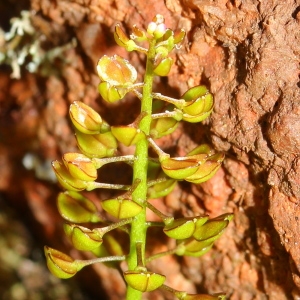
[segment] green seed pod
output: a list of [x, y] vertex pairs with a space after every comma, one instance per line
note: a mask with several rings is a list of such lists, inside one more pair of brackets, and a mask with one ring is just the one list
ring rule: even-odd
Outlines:
[[170, 179], [159, 183], [157, 183], [148, 188], [147, 193], [147, 198], [150, 199], [160, 198], [165, 196], [171, 193], [177, 183], [177, 181], [172, 179]]
[[190, 89], [184, 94], [180, 97], [186, 101], [186, 105], [182, 108], [183, 114], [183, 120], [193, 123], [200, 122], [207, 118], [211, 113], [213, 109], [213, 98], [205, 86], [197, 86]]
[[124, 277], [124, 278], [128, 285], [134, 289], [135, 289], [142, 292], [149, 292], [155, 290], [161, 286], [164, 282], [166, 278], [164, 275], [159, 274], [151, 272], [130, 271], [126, 271], [123, 273]]
[[126, 146], [129, 146], [134, 145], [139, 141], [145, 138], [145, 134], [141, 131], [132, 125], [127, 125], [129, 126], [113, 126], [111, 127], [111, 131], [115, 138], [120, 142]]
[[143, 208], [140, 205], [133, 201], [128, 199], [108, 199], [101, 202], [101, 205], [103, 209], [116, 218], [122, 219], [134, 217], [135, 216], [141, 212]]
[[167, 76], [169, 73], [173, 64], [173, 59], [171, 57], [167, 57], [158, 62], [154, 67], [154, 71], [155, 75], [162, 76]]
[[59, 251], [49, 247], [45, 246], [44, 249], [45, 254], [48, 268], [53, 275], [59, 278], [66, 279], [71, 277], [75, 275], [84, 265], [79, 263], [78, 261], [74, 260], [69, 256]]
[[70, 239], [72, 243], [75, 248], [81, 251], [93, 251], [99, 248], [101, 245], [103, 241], [99, 234], [97, 232], [84, 227], [72, 224], [64, 224], [64, 230], [66, 234]]
[[179, 122], [172, 118], [160, 118], [152, 120], [150, 134], [152, 138], [157, 139], [170, 134], [174, 132], [178, 126]]
[[207, 157], [212, 155], [215, 154], [214, 150], [207, 144], [202, 144], [198, 146], [188, 153], [186, 156], [192, 156], [200, 154], [206, 154], [207, 156]]
[[224, 153], [218, 153], [209, 157], [208, 157], [206, 161], [200, 165], [196, 172], [191, 175], [192, 176], [187, 176], [185, 179], [186, 181], [198, 184], [206, 181], [214, 176], [220, 167], [222, 162], [223, 161], [225, 157]]
[[197, 241], [197, 240], [193, 238], [187, 239], [189, 240], [184, 241], [185, 252], [189, 252], [198, 253], [204, 249], [209, 248], [207, 247], [212, 247], [215, 240], [216, 240], [220, 237], [218, 236], [214, 236], [213, 238], [209, 238], [209, 239], [201, 241]]
[[178, 180], [182, 180], [194, 174], [197, 170], [199, 166], [199, 165], [196, 159], [185, 157], [177, 157], [175, 158], [169, 158], [165, 159], [161, 162], [161, 166], [165, 174], [174, 179]]
[[171, 238], [176, 239], [184, 239], [188, 238], [192, 236], [194, 232], [196, 227], [195, 224], [197, 219], [195, 218], [179, 218], [181, 219], [176, 219], [171, 222], [171, 223], [166, 225], [163, 229], [164, 233]]
[[70, 106], [69, 112], [73, 125], [81, 132], [87, 134], [95, 134], [99, 133], [101, 129], [102, 121], [101, 117], [97, 112], [87, 105], [80, 101], [74, 101]]
[[211, 238], [215, 236], [219, 236], [227, 226], [228, 226], [229, 222], [228, 220], [208, 220], [204, 225], [197, 227], [193, 235], [194, 238], [199, 241], [206, 240]]
[[97, 169], [96, 169], [94, 164], [91, 159], [82, 154], [76, 153], [67, 153], [63, 155], [63, 161], [70, 174], [75, 178], [85, 181], [93, 181], [97, 179]]
[[75, 191], [80, 191], [84, 190], [87, 186], [87, 182], [75, 178], [69, 173], [67, 169], [63, 164], [58, 161], [52, 161], [52, 166], [56, 175], [58, 181], [63, 188], [68, 190]]
[[76, 131], [76, 139], [78, 147], [83, 154], [90, 158], [97, 158], [110, 157], [114, 155], [115, 155], [116, 151], [118, 145], [117, 144], [116, 138], [113, 136], [111, 132], [109, 132], [93, 135], [87, 135], [82, 133], [78, 131]]
[[101, 96], [105, 101], [109, 103], [113, 103], [122, 99], [123, 99], [126, 94], [126, 92], [124, 89], [118, 88], [108, 82], [101, 82], [98, 86], [98, 90]]
[[188, 251], [186, 250], [183, 252], [178, 253], [176, 252], [177, 255], [182, 256], [182, 255], [187, 256], [199, 257], [205, 254], [212, 248], [213, 244], [213, 242], [211, 245], [205, 248], [202, 248], [200, 251], [196, 252]]
[[137, 77], [137, 72], [133, 66], [125, 59], [117, 55], [110, 57], [105, 55], [98, 61], [97, 68], [98, 75], [101, 80], [107, 82], [112, 85], [117, 86], [121, 86], [125, 87], [131, 85], [136, 81]]
[[76, 223], [84, 223], [91, 222], [93, 223], [100, 222], [103, 220], [99, 216], [98, 210], [94, 203], [90, 200], [84, 197], [80, 193], [69, 191], [62, 193], [60, 193], [57, 199], [57, 205], [60, 215], [66, 220]]

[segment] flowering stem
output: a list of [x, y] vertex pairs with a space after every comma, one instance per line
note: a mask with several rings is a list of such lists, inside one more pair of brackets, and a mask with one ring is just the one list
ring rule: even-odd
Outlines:
[[[146, 220], [147, 183], [148, 153], [148, 139], [141, 139], [136, 145], [135, 158], [133, 168], [133, 181], [140, 180], [140, 183], [132, 194], [132, 200], [144, 207], [143, 210], [137, 215], [131, 224], [130, 243], [130, 249], [127, 261], [129, 270], [134, 270], [137, 266], [137, 255], [136, 246], [137, 244], [142, 245], [140, 250], [142, 257], [145, 257], [145, 249], [147, 225]], [[143, 94], [141, 102], [141, 113], [145, 115], [143, 119], [139, 123], [139, 129], [144, 132], [147, 137], [149, 135], [150, 131], [152, 108], [152, 90], [154, 73], [153, 72], [153, 65], [155, 54], [155, 39], [149, 41], [149, 48], [147, 58], [146, 69], [144, 79]], [[135, 290], [128, 285], [126, 297], [127, 300], [139, 300], [142, 296], [142, 292]]]

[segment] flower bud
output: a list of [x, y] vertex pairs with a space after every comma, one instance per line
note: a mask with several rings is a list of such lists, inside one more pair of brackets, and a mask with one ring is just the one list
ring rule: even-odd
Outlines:
[[134, 41], [129, 39], [123, 30], [121, 29], [120, 24], [115, 25], [114, 38], [116, 42], [119, 46], [124, 47], [128, 52], [135, 50], [137, 45], [136, 45]]
[[91, 159], [82, 154], [76, 153], [67, 153], [63, 155], [63, 161], [70, 174], [75, 178], [85, 181], [93, 181], [97, 179], [97, 169], [96, 169], [94, 164]]
[[158, 289], [164, 282], [166, 278], [164, 275], [159, 274], [151, 272], [131, 271], [126, 271], [123, 273], [124, 277], [124, 278], [128, 285], [134, 289], [135, 289], [142, 292], [149, 292]]
[[52, 161], [52, 166], [55, 172], [58, 181], [64, 189], [70, 190], [73, 191], [80, 191], [84, 190], [87, 186], [87, 185], [86, 181], [83, 181], [73, 177], [68, 171], [66, 167], [61, 163], [58, 161]]
[[184, 29], [179, 30], [181, 31], [175, 32], [174, 37], [174, 44], [180, 44], [183, 40], [185, 37], [186, 33]]
[[139, 141], [145, 138], [145, 137], [144, 133], [132, 125], [127, 125], [129, 126], [112, 126], [111, 129], [112, 134], [114, 135], [117, 140], [126, 146], [129, 146], [134, 145]]
[[108, 82], [110, 85], [117, 86], [122, 86], [124, 87], [129, 86], [135, 82], [137, 78], [137, 72], [133, 66], [125, 59], [117, 55], [110, 57], [104, 55], [98, 62], [97, 69], [98, 75], [102, 81]]
[[60, 193], [57, 199], [57, 204], [58, 210], [60, 214], [64, 219], [75, 223], [100, 222], [103, 220], [99, 216], [98, 210], [94, 203], [90, 200], [84, 197], [79, 193], [71, 191], [66, 191], [68, 192]]
[[103, 209], [116, 218], [122, 219], [134, 217], [141, 212], [143, 208], [138, 204], [135, 202], [128, 199], [108, 199], [101, 202], [101, 205]]
[[164, 23], [164, 17], [161, 15], [157, 14], [149, 24], [147, 28], [147, 33], [151, 36], [152, 36], [156, 39], [158, 39], [162, 37], [165, 33], [166, 31], [166, 27]]
[[130, 37], [130, 38], [139, 42], [146, 41], [147, 39], [147, 37], [145, 31], [140, 29], [135, 25], [133, 25], [132, 32], [132, 33]]
[[97, 158], [110, 157], [114, 155], [115, 155], [116, 151], [118, 145], [117, 144], [116, 138], [113, 136], [111, 132], [109, 132], [93, 135], [87, 135], [82, 133], [78, 131], [76, 131], [76, 139], [78, 147], [82, 153], [88, 157], [93, 158]]
[[70, 106], [69, 112], [73, 125], [81, 132], [87, 134], [94, 134], [99, 133], [101, 128], [102, 122], [102, 120], [100, 116], [97, 112], [87, 105], [80, 101], [74, 101]]
[[84, 267], [84, 264], [80, 264], [78, 261], [74, 260], [69, 256], [59, 251], [49, 247], [45, 246], [44, 249], [48, 268], [53, 275], [59, 278], [65, 279], [69, 278], [73, 276], [83, 267]]
[[70, 239], [72, 243], [75, 248], [81, 251], [93, 251], [99, 248], [101, 245], [103, 241], [98, 232], [89, 229], [81, 226], [68, 224], [64, 224], [64, 229], [66, 234]]

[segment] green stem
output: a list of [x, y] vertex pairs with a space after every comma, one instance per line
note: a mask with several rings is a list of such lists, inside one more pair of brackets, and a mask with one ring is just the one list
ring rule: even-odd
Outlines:
[[152, 95], [154, 99], [162, 100], [163, 101], [174, 104], [177, 108], [182, 109], [184, 106], [186, 102], [184, 99], [177, 99], [173, 98], [163, 95], [160, 93], [153, 93]]
[[[130, 249], [127, 261], [129, 270], [134, 270], [137, 266], [137, 256], [136, 247], [137, 243], [142, 243], [141, 251], [142, 257], [145, 257], [145, 249], [147, 225], [146, 221], [147, 181], [148, 155], [148, 139], [143, 139], [136, 144], [135, 159], [133, 166], [133, 182], [140, 179], [140, 183], [132, 194], [132, 200], [143, 206], [142, 212], [137, 215], [131, 224], [130, 245]], [[154, 39], [149, 42], [149, 48], [147, 58], [146, 69], [144, 79], [143, 94], [141, 102], [141, 113], [146, 116], [139, 122], [139, 129], [144, 132], [147, 137], [149, 135], [150, 131], [152, 108], [152, 95], [153, 79], [154, 75], [153, 70], [153, 65], [155, 54], [155, 45], [156, 41]], [[126, 300], [139, 300], [142, 296], [142, 292], [136, 290], [128, 286], [126, 296]]]

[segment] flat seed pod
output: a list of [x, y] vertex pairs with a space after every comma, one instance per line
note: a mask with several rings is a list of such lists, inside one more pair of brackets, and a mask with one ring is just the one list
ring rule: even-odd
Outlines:
[[165, 174], [174, 179], [178, 180], [182, 180], [194, 174], [197, 170], [199, 166], [197, 160], [185, 157], [179, 157], [175, 158], [168, 158], [164, 160], [161, 162], [161, 166]]
[[230, 221], [224, 220], [217, 221], [211, 220], [210, 220], [203, 225], [197, 228], [195, 231], [193, 235], [194, 238], [199, 241], [206, 240], [215, 236], [219, 236], [220, 233], [228, 226], [229, 222]]
[[182, 218], [180, 219], [176, 219], [172, 222], [164, 227], [163, 232], [168, 236], [175, 239], [185, 239], [190, 237], [193, 235], [196, 225], [195, 227], [196, 218]]
[[52, 274], [59, 278], [66, 279], [72, 277], [83, 267], [84, 267], [84, 264], [81, 264], [73, 259], [69, 256], [55, 249], [45, 246], [44, 249], [47, 264], [48, 268]]
[[54, 161], [51, 163], [59, 183], [64, 189], [74, 191], [80, 191], [84, 190], [87, 186], [86, 182], [75, 178], [70, 174], [65, 166], [61, 163], [57, 161]]
[[141, 206], [135, 202], [127, 199], [109, 199], [101, 202], [101, 205], [103, 209], [116, 218], [122, 219], [126, 218], [130, 218], [135, 216], [143, 210], [142, 206]]
[[99, 216], [98, 211], [94, 203], [77, 192], [68, 191], [63, 193], [60, 193], [57, 199], [57, 206], [60, 214], [64, 219], [74, 223], [100, 222], [103, 220]]
[[85, 181], [95, 181], [97, 178], [97, 170], [92, 160], [83, 154], [77, 153], [65, 153], [63, 156], [63, 161], [70, 174], [75, 178]]
[[117, 140], [126, 146], [129, 146], [134, 145], [139, 141], [142, 139], [146, 138], [145, 137], [144, 133], [139, 130], [133, 126], [112, 126], [111, 129], [112, 134], [114, 135]]
[[127, 271], [124, 274], [125, 281], [126, 281], [128, 285], [137, 290], [143, 292], [149, 292], [155, 290], [161, 286], [164, 282], [166, 278], [164, 275], [159, 274], [151, 272], [128, 271]]
[[95, 134], [99, 133], [101, 128], [102, 122], [101, 116], [93, 109], [87, 105], [80, 101], [74, 101], [70, 106], [69, 112], [73, 125], [81, 132], [87, 134]]
[[114, 155], [116, 151], [118, 145], [117, 144], [116, 138], [113, 136], [111, 132], [109, 132], [93, 135], [87, 135], [82, 133], [78, 131], [76, 131], [76, 139], [78, 147], [83, 154], [90, 158], [97, 158], [110, 157]]

